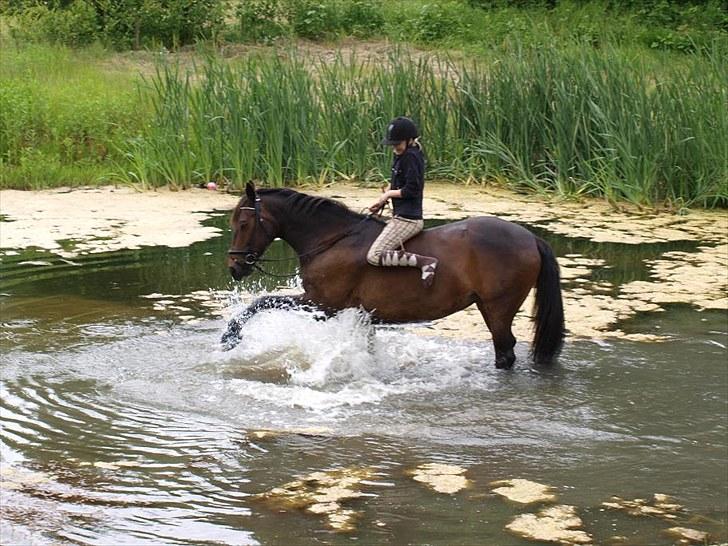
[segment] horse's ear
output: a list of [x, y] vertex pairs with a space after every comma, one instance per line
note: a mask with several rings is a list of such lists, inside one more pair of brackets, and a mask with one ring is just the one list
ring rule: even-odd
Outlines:
[[256, 197], [256, 189], [254, 184], [252, 181], [248, 181], [245, 188], [246, 195], [250, 201], [255, 201]]

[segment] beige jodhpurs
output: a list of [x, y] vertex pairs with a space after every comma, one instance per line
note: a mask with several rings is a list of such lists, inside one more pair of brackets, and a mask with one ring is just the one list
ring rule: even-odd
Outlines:
[[367, 260], [369, 264], [377, 266], [381, 265], [380, 258], [384, 251], [393, 250], [402, 250], [404, 242], [416, 235], [423, 230], [424, 224], [424, 220], [413, 220], [395, 216], [387, 223], [380, 234], [371, 246], [367, 254]]

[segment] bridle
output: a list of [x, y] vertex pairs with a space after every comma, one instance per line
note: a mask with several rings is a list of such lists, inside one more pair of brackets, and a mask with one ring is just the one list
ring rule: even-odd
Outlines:
[[266, 236], [272, 240], [273, 239], [263, 223], [263, 219], [261, 213], [261, 199], [260, 197], [256, 192], [253, 207], [241, 206], [240, 210], [253, 210], [255, 214], [255, 220], [253, 232], [248, 240], [248, 244], [245, 249], [230, 248], [228, 251], [228, 255], [233, 256], [240, 255], [244, 256], [244, 262], [246, 265], [255, 266], [260, 257], [259, 253], [250, 249], [251, 243], [255, 240], [258, 227], [262, 229]]
[[274, 277], [286, 278], [295, 277], [297, 274], [289, 275], [278, 275], [265, 270], [258, 265], [258, 261], [273, 262], [289, 261], [293, 259], [297, 259], [310, 258], [332, 247], [333, 245], [357, 231], [360, 224], [370, 219], [372, 215], [367, 215], [357, 224], [348, 230], [341, 233], [314, 249], [304, 253], [298, 254], [296, 258], [268, 259], [262, 258], [258, 252], [250, 249], [251, 243], [255, 240], [258, 227], [262, 230], [269, 239], [274, 239], [263, 222], [263, 218], [261, 212], [261, 198], [256, 192], [253, 207], [245, 206], [240, 207], [241, 210], [253, 210], [255, 214], [255, 222], [253, 232], [248, 240], [248, 244], [245, 249], [230, 248], [227, 252], [229, 256], [244, 256], [244, 263], [254, 268], [264, 274]]

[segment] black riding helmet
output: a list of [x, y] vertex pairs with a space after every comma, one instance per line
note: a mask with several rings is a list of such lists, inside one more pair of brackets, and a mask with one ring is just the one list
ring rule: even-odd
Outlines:
[[417, 128], [414, 122], [410, 119], [406, 117], [397, 117], [391, 121], [387, 129], [386, 137], [382, 141], [382, 145], [393, 145], [402, 141], [406, 141], [417, 138], [419, 136]]

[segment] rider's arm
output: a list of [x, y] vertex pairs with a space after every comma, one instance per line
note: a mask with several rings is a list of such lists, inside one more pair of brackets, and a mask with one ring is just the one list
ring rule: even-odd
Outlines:
[[402, 192], [401, 188], [396, 190], [389, 190], [383, 193], [381, 199], [381, 200], [386, 202], [388, 200], [392, 198], [401, 198], [402, 196]]
[[402, 193], [401, 190], [389, 190], [382, 193], [378, 200], [368, 209], [372, 212], [376, 212], [380, 209], [384, 207], [388, 200], [392, 198], [401, 198]]

